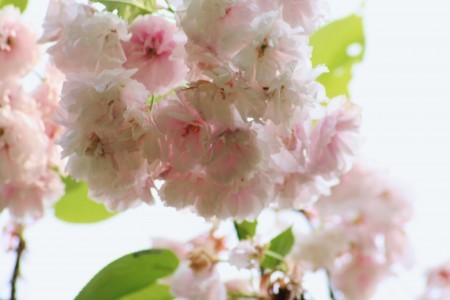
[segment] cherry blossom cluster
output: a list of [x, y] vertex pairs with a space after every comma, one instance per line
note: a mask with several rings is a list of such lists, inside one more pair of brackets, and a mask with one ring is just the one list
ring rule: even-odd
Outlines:
[[[209, 232], [201, 235], [185, 243], [161, 238], [153, 239], [153, 247], [170, 249], [178, 256], [181, 262], [177, 270], [167, 281], [171, 287], [171, 292], [176, 299], [197, 300], [258, 299], [278, 299], [273, 297], [286, 293], [289, 285], [289, 293], [293, 298], [285, 297], [280, 299], [298, 299], [303, 292], [302, 281], [303, 274], [295, 267], [295, 273], [284, 273], [274, 270], [262, 271], [259, 267], [267, 252], [267, 245], [248, 240], [235, 243], [231, 237], [219, 234], [216, 227]], [[228, 274], [241, 275], [227, 280], [224, 276], [224, 269]]]
[[[336, 299], [370, 299], [383, 279], [394, 274], [398, 266], [409, 267], [412, 260], [411, 251], [405, 227], [411, 216], [411, 204], [398, 187], [394, 185], [385, 173], [368, 167], [359, 162], [351, 171], [342, 177], [341, 183], [333, 188], [330, 196], [320, 198], [313, 208], [299, 212], [273, 211], [271, 216], [267, 211], [257, 221], [261, 221], [254, 236], [240, 236], [238, 241], [231, 236], [222, 236], [216, 228], [207, 233], [185, 243], [160, 238], [154, 240], [153, 247], [171, 249], [180, 258], [181, 263], [174, 275], [168, 280], [174, 296], [183, 299], [309, 299], [309, 288], [305, 281], [306, 275], [319, 271], [328, 273], [329, 287]], [[447, 290], [450, 282], [448, 266], [431, 271], [429, 280], [431, 289]], [[281, 248], [272, 248], [275, 239], [283, 239], [282, 247], [290, 243], [286, 233], [286, 227], [295, 240], [292, 247]], [[267, 263], [267, 259], [279, 260], [279, 263]], [[276, 238], [267, 242], [267, 237], [275, 234]], [[429, 297], [423, 299], [446, 299]]]
[[[112, 12], [95, 10], [93, 6], [65, 0], [51, 2], [44, 26], [45, 31], [42, 40], [54, 42], [48, 51], [54, 63], [68, 78], [63, 88], [59, 122], [66, 129], [61, 140], [64, 156], [68, 158], [67, 170], [75, 179], [87, 181], [93, 199], [105, 202], [110, 209], [124, 209], [142, 202], [153, 203], [151, 189], [158, 192], [164, 204], [178, 208], [192, 207], [203, 217], [255, 218], [267, 205], [299, 209], [327, 192], [341, 174], [349, 170], [360, 140], [359, 133], [360, 116], [358, 107], [343, 98], [327, 100], [323, 87], [314, 79], [323, 72], [323, 68], [313, 68], [310, 59], [309, 35], [319, 26], [326, 11], [323, 1], [307, 0], [184, 1], [177, 10], [178, 25], [157, 14], [139, 16], [129, 24]], [[162, 186], [155, 187], [156, 180], [162, 180]]]
[[34, 91], [27, 93], [22, 87], [20, 81], [35, 65], [40, 58], [41, 52], [37, 43], [37, 34], [22, 21], [19, 10], [11, 6], [7, 6], [0, 11], [0, 60], [1, 64], [0, 73], [0, 211], [7, 209], [12, 217], [18, 219], [37, 218], [41, 216], [45, 208], [60, 198], [65, 191], [57, 170], [61, 167], [60, 150], [55, 144], [55, 140], [60, 136], [61, 127], [52, 121], [52, 115], [56, 109], [63, 80], [63, 76], [53, 66], [48, 66], [46, 77]]
[[385, 278], [394, 274], [394, 268], [400, 264], [408, 268], [414, 262], [408, 237], [405, 232], [405, 227], [412, 217], [412, 210], [411, 203], [402, 190], [395, 186], [384, 172], [374, 170], [360, 162], [355, 165], [351, 171], [341, 177], [340, 184], [332, 188], [331, 196], [321, 197], [315, 205], [314, 210], [309, 217], [314, 226], [314, 230], [300, 239], [294, 253], [294, 260], [306, 262], [308, 267], [313, 270], [322, 268], [328, 271], [336, 288], [344, 294], [346, 299], [370, 299], [377, 289], [380, 282]]

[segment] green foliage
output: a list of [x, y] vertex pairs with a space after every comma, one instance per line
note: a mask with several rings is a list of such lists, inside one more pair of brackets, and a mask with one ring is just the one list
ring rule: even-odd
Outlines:
[[362, 17], [357, 15], [352, 15], [343, 19], [335, 21], [323, 27], [311, 36], [310, 43], [313, 47], [312, 61], [314, 66], [325, 64], [328, 68], [330, 72], [322, 75], [317, 80], [325, 86], [327, 92], [327, 96], [331, 98], [335, 96], [344, 94], [348, 96], [348, 85], [352, 77], [352, 69], [355, 63], [360, 62], [363, 58], [365, 50], [365, 40]]
[[[171, 274], [177, 269], [179, 262], [178, 258], [170, 250], [164, 249], [150, 249], [129, 254], [118, 259], [108, 265], [95, 275], [76, 297], [75, 300], [107, 300], [120, 299], [135, 300], [142, 296], [146, 293], [158, 295], [164, 296], [163, 292], [167, 292], [166, 288], [159, 286], [149, 287], [159, 279], [167, 276]], [[159, 299], [164, 300], [172, 298], [155, 298], [148, 296], [144, 299]]]
[[70, 177], [62, 178], [66, 186], [66, 194], [55, 204], [54, 208], [55, 216], [59, 219], [71, 223], [92, 223], [101, 221], [109, 218], [115, 215], [116, 213], [109, 212], [106, 208], [104, 204], [98, 203], [88, 198], [88, 186], [83, 182], [77, 182]]
[[21, 12], [24, 12], [28, 4], [28, 0], [0, 0], [0, 8], [1, 8], [8, 5], [13, 5], [18, 8], [19, 8]]
[[290, 227], [284, 231], [270, 241], [270, 246], [268, 250], [272, 253], [276, 254], [279, 257], [274, 257], [274, 255], [270, 255], [266, 254], [263, 261], [261, 265], [263, 268], [275, 270], [279, 265], [282, 261], [281, 258], [284, 258], [291, 250], [294, 244], [295, 240], [291, 227]]
[[156, 0], [90, 0], [94, 2], [102, 3], [108, 11], [112, 12], [117, 11], [117, 14], [129, 23], [131, 23], [134, 19], [140, 15], [150, 14], [154, 12], [157, 8]]
[[234, 222], [235, 229], [239, 240], [242, 240], [249, 239], [253, 238], [256, 232], [257, 224], [257, 220], [256, 220], [252, 222], [246, 221], [241, 222], [243, 223]]
[[150, 286], [131, 294], [125, 296], [120, 298], [120, 300], [170, 300], [174, 299], [174, 298], [171, 293], [170, 288], [169, 286], [160, 284], [152, 284]]

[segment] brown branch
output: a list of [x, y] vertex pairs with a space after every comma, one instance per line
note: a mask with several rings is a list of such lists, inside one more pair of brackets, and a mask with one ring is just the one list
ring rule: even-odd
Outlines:
[[20, 275], [20, 269], [21, 261], [24, 251], [26, 248], [26, 243], [24, 239], [22, 234], [22, 230], [19, 230], [14, 234], [16, 239], [18, 239], [18, 243], [16, 249], [15, 248], [16, 255], [16, 259], [15, 261], [13, 273], [10, 281], [11, 287], [10, 300], [17, 300], [16, 296], [17, 288], [17, 282]]

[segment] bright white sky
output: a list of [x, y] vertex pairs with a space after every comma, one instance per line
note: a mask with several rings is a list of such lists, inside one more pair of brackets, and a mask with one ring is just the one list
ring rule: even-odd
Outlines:
[[[389, 169], [392, 176], [410, 190], [415, 201], [416, 217], [409, 229], [417, 259], [417, 267], [382, 286], [375, 299], [410, 300], [416, 297], [421, 288], [421, 269], [450, 259], [450, 191], [450, 102], [450, 0], [371, 0], [365, 5], [364, 12], [367, 40], [367, 52], [363, 63], [357, 68], [351, 88], [352, 99], [363, 107], [364, 132], [367, 138], [363, 151], [364, 156], [383, 168]], [[126, 253], [148, 247], [150, 237], [161, 236], [184, 239], [193, 236], [205, 227], [201, 220], [189, 215], [181, 217], [171, 209], [142, 207], [125, 213], [108, 221], [94, 225], [71, 225], [60, 222], [49, 215], [27, 231], [28, 251], [24, 261], [19, 299], [44, 299], [49, 300], [72, 299], [84, 284], [103, 266]], [[0, 248], [0, 299], [6, 298], [8, 291], [7, 285], [14, 256], [4, 254]], [[32, 0], [25, 16], [38, 28], [45, 13], [47, 0]], [[359, 7], [357, 0], [331, 0], [333, 16], [338, 17], [343, 16]]]

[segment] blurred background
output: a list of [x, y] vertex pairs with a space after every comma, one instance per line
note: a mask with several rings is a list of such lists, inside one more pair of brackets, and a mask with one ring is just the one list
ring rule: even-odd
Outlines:
[[[363, 132], [366, 138], [362, 151], [362, 156], [381, 169], [386, 169], [404, 188], [414, 201], [416, 215], [408, 230], [415, 251], [416, 265], [409, 271], [400, 273], [400, 277], [389, 280], [381, 287], [374, 299], [415, 299], [420, 293], [424, 284], [423, 269], [450, 260], [450, 58], [450, 1], [446, 0], [370, 0], [363, 4], [355, 0], [331, 0], [332, 19], [344, 17], [356, 11], [363, 15], [366, 37], [366, 51], [364, 61], [356, 67], [350, 89], [352, 100], [363, 107]], [[72, 225], [58, 220], [49, 212], [44, 219], [26, 230], [27, 250], [22, 267], [22, 278], [19, 284], [19, 299], [72, 299], [88, 280], [104, 266], [115, 259], [127, 253], [149, 247], [151, 237], [163, 237], [185, 240], [209, 228], [201, 219], [186, 212], [180, 215], [172, 209], [159, 206], [149, 207], [143, 206], [97, 224], [81, 225]], [[6, 298], [14, 254], [0, 250], [0, 299]], [[31, 0], [24, 16], [35, 28], [39, 28], [46, 11], [48, 0]], [[5, 218], [0, 217], [0, 226], [4, 224]]]

